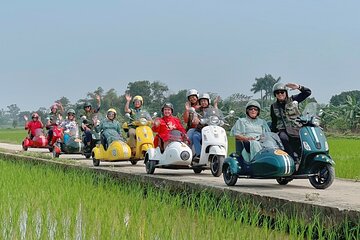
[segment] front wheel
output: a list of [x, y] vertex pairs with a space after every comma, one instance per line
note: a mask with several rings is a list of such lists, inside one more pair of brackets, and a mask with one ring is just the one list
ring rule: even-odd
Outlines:
[[26, 151], [28, 150], [28, 147], [24, 145], [24, 141], [22, 144], [22, 147], [25, 152]]
[[146, 169], [146, 172], [149, 174], [153, 174], [155, 170], [155, 168], [156, 162], [153, 160], [148, 160], [145, 165]]
[[282, 178], [278, 178], [275, 180], [279, 183], [277, 184], [283, 185], [287, 185], [291, 180], [292, 182], [292, 179], [286, 178], [280, 177]]
[[213, 155], [213, 156], [210, 163], [210, 168], [211, 172], [214, 177], [219, 177], [222, 173], [222, 168], [224, 161], [225, 157], [220, 155]]
[[195, 174], [200, 174], [201, 173], [203, 169], [199, 167], [194, 167], [193, 170]]
[[56, 146], [55, 145], [52, 151], [52, 154], [53, 158], [59, 158], [60, 154], [60, 148]]
[[236, 183], [238, 178], [237, 174], [232, 174], [231, 171], [230, 166], [229, 164], [225, 164], [223, 167], [223, 174], [224, 182], [229, 186], [234, 186]]
[[309, 182], [310, 180], [311, 185], [317, 189], [325, 189], [329, 187], [333, 182], [335, 178], [335, 171], [333, 166], [329, 164], [321, 164], [312, 168], [311, 174], [312, 173], [316, 175], [309, 177]]

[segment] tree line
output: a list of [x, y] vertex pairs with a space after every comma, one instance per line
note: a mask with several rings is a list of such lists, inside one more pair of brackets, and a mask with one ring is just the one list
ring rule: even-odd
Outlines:
[[[64, 96], [59, 99], [54, 99], [54, 102], [60, 102], [63, 106], [65, 110], [72, 108], [78, 112], [82, 109], [85, 102], [89, 101], [96, 107], [96, 95], [101, 95], [101, 105], [100, 114], [104, 115], [108, 108], [115, 108], [118, 112], [118, 117], [121, 122], [124, 118], [125, 94], [127, 93], [132, 96], [141, 95], [144, 100], [144, 108], [151, 113], [160, 112], [161, 106], [166, 102], [171, 102], [174, 106], [174, 114], [180, 116], [184, 110], [184, 106], [186, 99], [186, 93], [188, 89], [182, 89], [175, 93], [172, 92], [167, 85], [159, 81], [150, 82], [147, 79], [128, 83], [126, 91], [124, 94], [118, 95], [115, 89], [112, 88], [106, 91], [99, 86], [95, 91], [87, 93], [86, 98], [77, 100], [77, 103], [71, 103], [68, 98]], [[360, 133], [360, 91], [354, 89], [353, 91], [341, 92], [340, 94], [332, 96], [329, 104], [321, 104], [323, 112], [322, 117], [322, 125], [326, 131], [342, 133]], [[265, 77], [256, 78], [251, 90], [255, 94], [260, 93], [260, 99], [254, 99], [259, 101], [262, 107], [261, 113], [261, 117], [270, 121], [270, 105], [275, 101], [272, 90], [273, 85], [281, 80], [281, 76], [275, 79], [271, 74], [265, 74]], [[6, 110], [0, 109], [0, 126], [9, 126], [16, 127], [24, 124], [23, 115], [29, 115], [34, 111], [38, 113], [44, 120], [49, 112], [49, 107], [41, 107], [36, 110], [22, 112], [16, 104], [8, 105]], [[245, 117], [245, 104], [254, 97], [239, 93], [235, 93], [224, 99], [220, 99], [218, 106], [224, 112], [235, 111], [237, 117]], [[311, 97], [304, 103], [300, 104], [301, 108], [305, 106], [307, 102], [316, 102], [315, 98]], [[214, 92], [209, 92], [213, 100], [218, 94]], [[229, 120], [229, 126], [232, 126], [236, 120], [235, 118]]]

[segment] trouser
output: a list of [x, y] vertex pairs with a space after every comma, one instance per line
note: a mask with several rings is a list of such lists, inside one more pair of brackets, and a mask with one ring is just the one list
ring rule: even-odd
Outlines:
[[129, 138], [128, 143], [130, 147], [131, 148], [135, 148], [136, 146], [136, 129], [134, 128], [129, 128], [128, 134]]
[[198, 156], [200, 156], [201, 152], [201, 143], [202, 137], [201, 132], [198, 131], [194, 131], [193, 136], [192, 134], [192, 139], [190, 139], [190, 140], [193, 145], [195, 149], [195, 154]]
[[193, 135], [195, 131], [195, 128], [190, 128], [187, 132], [188, 139], [190, 140], [190, 145], [192, 145], [192, 141]]
[[296, 152], [299, 157], [300, 155], [299, 149], [300, 145], [300, 138], [289, 137], [287, 133], [284, 131], [280, 130], [279, 135], [279, 137], [284, 147], [285, 152], [286, 152], [295, 160], [293, 161], [298, 161], [298, 159], [296, 159], [294, 153]]
[[52, 139], [53, 135], [53, 129], [49, 129], [48, 132], [48, 134], [47, 139], [49, 144], [51, 144]]
[[91, 130], [87, 130], [84, 132], [85, 138], [84, 136], [85, 144], [90, 145], [91, 145], [92, 139], [92, 134]]

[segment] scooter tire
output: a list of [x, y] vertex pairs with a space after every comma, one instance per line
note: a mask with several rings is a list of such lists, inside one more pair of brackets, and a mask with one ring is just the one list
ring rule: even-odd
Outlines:
[[213, 155], [210, 163], [210, 168], [211, 172], [214, 177], [219, 177], [222, 173], [222, 167], [224, 162], [225, 156]]
[[145, 165], [147, 174], [154, 174], [155, 169], [156, 161], [152, 160], [148, 160]]
[[315, 176], [310, 176], [309, 179], [311, 185], [317, 189], [325, 189], [329, 187], [333, 182], [335, 178], [335, 171], [333, 166], [329, 164], [319, 164], [321, 165], [314, 166], [312, 169], [311, 173], [316, 174]]
[[27, 151], [28, 149], [28, 147], [24, 146], [24, 143], [22, 143], [22, 147], [24, 151]]
[[204, 170], [202, 168], [198, 167], [194, 167], [193, 170], [195, 174], [199, 174]]
[[136, 165], [138, 162], [139, 161], [133, 160], [130, 161], [132, 165]]
[[275, 180], [279, 183], [277, 184], [283, 185], [287, 185], [290, 181], [291, 183], [292, 179], [286, 178], [280, 177], [282, 178], [278, 178]]
[[232, 174], [230, 168], [229, 164], [224, 164], [223, 169], [223, 178], [225, 183], [229, 186], [234, 186], [236, 183], [238, 179], [238, 178], [237, 174]]
[[93, 159], [93, 166], [99, 166], [100, 164], [100, 160], [95, 158], [94, 156]]

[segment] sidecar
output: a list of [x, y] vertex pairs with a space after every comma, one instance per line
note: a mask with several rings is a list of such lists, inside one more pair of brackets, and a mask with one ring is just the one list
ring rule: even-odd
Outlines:
[[227, 185], [232, 186], [236, 184], [238, 178], [272, 179], [279, 179], [290, 176], [295, 172], [295, 167], [294, 160], [284, 151], [279, 148], [274, 144], [269, 144], [268, 140], [269, 141], [273, 141], [267, 137], [263, 144], [263, 149], [258, 152], [251, 160], [247, 161], [245, 159], [241, 154], [236, 153], [232, 153], [229, 157], [225, 159], [222, 169], [224, 181]]
[[107, 148], [106, 150], [103, 145], [103, 144], [99, 143], [92, 149], [92, 153], [93, 165], [95, 166], [99, 166], [101, 161], [108, 162], [129, 161], [130, 161], [131, 155], [131, 150], [129, 146], [124, 142], [120, 140], [114, 140]]
[[27, 151], [29, 147], [32, 148], [48, 148], [47, 145], [48, 145], [48, 141], [44, 134], [43, 129], [40, 128], [35, 130], [35, 136], [31, 139], [28, 135], [22, 142], [22, 147], [24, 151]]
[[72, 137], [66, 137], [66, 133], [64, 136], [65, 141], [57, 141], [53, 146], [52, 154], [54, 158], [58, 158], [60, 155], [61, 154], [84, 154], [84, 145], [81, 139], [76, 138]]
[[172, 130], [170, 133], [170, 139], [168, 145], [163, 150], [161, 146], [155, 148], [151, 148], [146, 152], [145, 157], [145, 166], [147, 174], [153, 174], [156, 168], [179, 169], [192, 169], [192, 150], [185, 141], [185, 137], [184, 134], [177, 130]]

